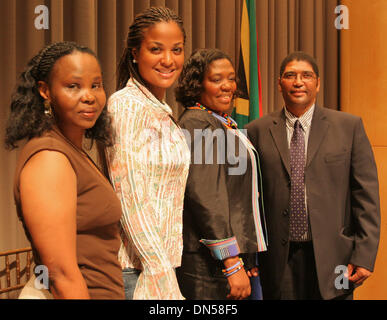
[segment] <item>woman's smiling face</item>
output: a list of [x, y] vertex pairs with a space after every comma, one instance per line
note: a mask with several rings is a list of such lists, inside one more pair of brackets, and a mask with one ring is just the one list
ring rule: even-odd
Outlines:
[[140, 75], [145, 82], [150, 91], [161, 101], [165, 94], [167, 88], [171, 87], [182, 71], [184, 60], [184, 36], [182, 31], [176, 23], [172, 22], [159, 22], [145, 31], [144, 38], [139, 49], [133, 49], [133, 55], [138, 65], [138, 70]]
[[229, 112], [234, 96], [234, 94], [237, 88], [236, 81], [236, 77], [234, 68], [229, 60], [225, 58], [222, 59], [214, 60], [209, 66], [206, 72], [202, 83], [203, 87], [203, 91], [200, 99], [200, 103], [207, 107], [207, 108], [217, 112]]

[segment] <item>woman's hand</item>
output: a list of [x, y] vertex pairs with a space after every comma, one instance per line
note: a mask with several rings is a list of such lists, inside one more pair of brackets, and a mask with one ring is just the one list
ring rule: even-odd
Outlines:
[[[241, 269], [227, 278], [228, 282], [230, 286], [230, 292], [227, 296], [228, 299], [239, 300], [244, 299], [251, 295], [251, 290], [250, 281], [248, 276], [243, 266]], [[230, 257], [232, 258], [225, 259], [224, 262], [225, 267], [228, 268], [234, 265], [239, 261], [239, 257]]]

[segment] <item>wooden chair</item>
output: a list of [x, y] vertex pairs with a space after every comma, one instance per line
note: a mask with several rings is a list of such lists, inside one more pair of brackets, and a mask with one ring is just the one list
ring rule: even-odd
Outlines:
[[[5, 293], [18, 290], [22, 288], [31, 277], [32, 257], [32, 249], [29, 247], [25, 248], [0, 252], [0, 296]], [[5, 276], [6, 283], [5, 287], [2, 287], [2, 280]], [[21, 260], [21, 256], [25, 256], [25, 258]], [[16, 284], [14, 283], [16, 274]], [[12, 272], [14, 270], [17, 272]]]

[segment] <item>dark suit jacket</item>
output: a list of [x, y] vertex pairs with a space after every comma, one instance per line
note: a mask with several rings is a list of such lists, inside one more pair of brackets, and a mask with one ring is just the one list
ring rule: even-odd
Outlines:
[[[335, 267], [351, 263], [373, 271], [379, 241], [380, 225], [380, 211], [377, 172], [372, 150], [360, 117], [316, 106], [313, 117], [308, 144], [305, 172], [305, 181], [307, 196], [307, 206], [315, 256], [320, 293], [324, 299], [330, 299], [349, 291], [338, 290], [335, 286], [335, 280], [341, 273], [335, 273]], [[282, 110], [250, 122], [246, 127], [250, 140], [259, 152], [263, 178], [263, 192], [269, 244], [267, 252], [260, 254], [260, 266], [264, 299], [279, 299], [281, 282], [288, 256], [289, 246], [289, 220], [290, 174], [289, 154], [284, 111]]]
[[[176, 271], [183, 295], [188, 299], [225, 299], [230, 290], [226, 289], [228, 282], [220, 270], [224, 267], [223, 263], [216, 261], [210, 254], [210, 250], [198, 241], [201, 239], [218, 240], [236, 236], [246, 266], [251, 267], [255, 265], [255, 254], [257, 250], [257, 242], [252, 211], [252, 177], [251, 160], [247, 151], [238, 153], [239, 147], [245, 148], [238, 138], [231, 140], [227, 138], [227, 130], [221, 122], [209, 113], [201, 110], [186, 110], [182, 115], [179, 122], [180, 126], [189, 133], [188, 140], [191, 146], [191, 162], [185, 194], [183, 217], [183, 237], [184, 245], [182, 261], [182, 266]], [[244, 174], [230, 175], [229, 169], [240, 167], [233, 155], [240, 157], [240, 161], [246, 164]], [[201, 164], [194, 163], [195, 151], [195, 146], [202, 150]], [[200, 134], [205, 129], [210, 130], [213, 134], [208, 135], [208, 144]], [[212, 164], [205, 164], [205, 156], [212, 153]], [[197, 129], [199, 134], [195, 135]], [[218, 150], [220, 157], [218, 161]]]

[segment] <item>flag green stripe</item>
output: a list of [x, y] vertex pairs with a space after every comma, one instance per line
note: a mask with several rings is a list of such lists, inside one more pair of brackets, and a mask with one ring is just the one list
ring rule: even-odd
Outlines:
[[[259, 118], [262, 113], [261, 110], [261, 98], [260, 83], [259, 68], [257, 35], [256, 16], [256, 0], [243, 0], [243, 4], [246, 15], [242, 14], [241, 30], [241, 39], [243, 39], [243, 35], [248, 35], [249, 46], [250, 52], [244, 53], [242, 54], [243, 47], [241, 45], [241, 52], [240, 63], [244, 63], [244, 72], [238, 71], [239, 77], [243, 78], [247, 81], [246, 75], [249, 74], [248, 91], [249, 108], [248, 112], [243, 108], [238, 111], [245, 110], [244, 115], [236, 113], [236, 110], [233, 111], [232, 115], [238, 124], [239, 128], [243, 128], [245, 124], [255, 119]], [[245, 61], [244, 56], [246, 59], [246, 53], [249, 61]], [[246, 30], [247, 25], [249, 30]], [[241, 108], [241, 105], [237, 105]]]
[[246, 0], [247, 7], [249, 16], [250, 32], [250, 86], [249, 84], [250, 90], [249, 94], [250, 100], [250, 105], [249, 120], [251, 121], [260, 117], [259, 110], [260, 109], [259, 102], [259, 93], [258, 70], [258, 59], [257, 54], [258, 50], [257, 45], [256, 20], [256, 11], [255, 0]]
[[250, 117], [239, 114], [233, 114], [232, 116], [235, 121], [237, 122], [238, 126], [238, 128], [243, 129], [245, 125], [249, 123], [249, 118]]

